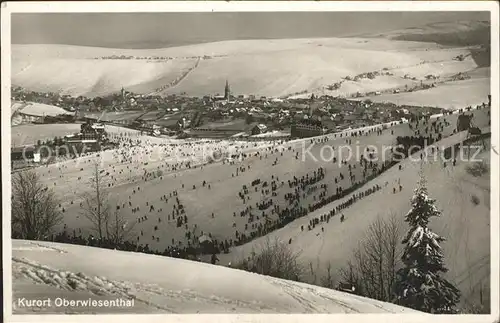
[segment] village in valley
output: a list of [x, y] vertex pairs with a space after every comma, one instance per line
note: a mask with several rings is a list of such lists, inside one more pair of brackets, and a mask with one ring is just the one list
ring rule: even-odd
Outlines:
[[[220, 69], [219, 63], [255, 54], [235, 51], [245, 41], [228, 41], [165, 49], [165, 53], [125, 50], [81, 47], [76, 58], [65, 58], [72, 45], [17, 45], [11, 90], [11, 136], [13, 275], [13, 295], [26, 296], [25, 284], [42, 284], [63, 291], [68, 298], [76, 292], [103, 296], [120, 295], [142, 304], [141, 312], [199, 313], [234, 312], [291, 312], [322, 313], [427, 311], [433, 313], [490, 313], [490, 227], [491, 103], [488, 44], [444, 45], [435, 40], [438, 31], [427, 34], [430, 40], [412, 40], [411, 28], [397, 35], [407, 39], [366, 37], [299, 40], [262, 40], [262, 49], [248, 48], [275, 63], [288, 45], [291, 57], [307, 51], [306, 58], [330, 49], [347, 60], [368, 49], [401, 61], [373, 62], [368, 69], [314, 79], [304, 91], [292, 83], [279, 88], [289, 74], [270, 85], [263, 79], [249, 82], [243, 72], [227, 70], [208, 81], [201, 81], [206, 72]], [[91, 77], [65, 88], [61, 80], [34, 83], [36, 78], [51, 78], [42, 72], [45, 64], [78, 64], [118, 64], [115, 81], [126, 64], [182, 64], [176, 72], [135, 84], [101, 81], [85, 84]], [[434, 278], [444, 296], [419, 305], [405, 296], [413, 288], [400, 278], [412, 276], [409, 252], [415, 239], [422, 239], [440, 258]], [[217, 302], [205, 295], [210, 288], [202, 277], [215, 277], [210, 282], [224, 285], [224, 275], [241, 282], [242, 296], [221, 289]], [[252, 286], [266, 291], [267, 284], [294, 297], [290, 301], [270, 293], [265, 296], [250, 293]], [[488, 22], [463, 24], [472, 31], [490, 28]], [[195, 287], [184, 280], [186, 273], [199, 270]], [[102, 261], [102, 268], [81, 264], [80, 257]], [[322, 291], [306, 292], [296, 282], [320, 286]], [[32, 58], [35, 46], [55, 57]], [[129, 273], [143, 271], [150, 277], [161, 276], [148, 282]], [[40, 250], [59, 250], [60, 255], [46, 258]], [[192, 296], [173, 294], [175, 290], [191, 290]], [[265, 91], [251, 90], [254, 83], [260, 82]], [[354, 301], [351, 294], [366, 297], [367, 301]], [[214, 270], [215, 266], [224, 267], [222, 275]], [[260, 274], [277, 280], [262, 281]], [[432, 218], [420, 223], [419, 216]], [[419, 215], [422, 208], [431, 213]], [[19, 308], [20, 314], [30, 310]]]
[[[286, 99], [261, 97], [257, 98], [253, 95], [232, 95], [228, 81], [225, 82], [224, 95], [194, 97], [172, 95], [167, 97], [135, 94], [122, 89], [120, 93], [104, 97], [89, 98], [29, 91], [19, 87], [12, 88], [12, 101], [19, 106], [13, 113], [13, 124], [53, 124], [83, 122], [111, 124], [137, 130], [152, 136], [174, 138], [212, 138], [227, 139], [246, 138], [250, 140], [281, 139], [313, 137], [356, 128], [440, 113], [444, 110], [437, 107], [401, 106], [391, 103], [376, 103], [367, 98], [363, 100], [347, 98], [334, 97], [326, 95], [316, 97], [313, 93], [309, 98]], [[36, 103], [59, 107], [57, 111], [30, 108]]]

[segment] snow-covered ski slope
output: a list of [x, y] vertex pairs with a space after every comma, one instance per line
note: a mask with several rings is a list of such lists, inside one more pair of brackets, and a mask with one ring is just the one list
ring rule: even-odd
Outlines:
[[[412, 313], [412, 310], [394, 305], [337, 291], [306, 284], [283, 280], [216, 265], [158, 256], [66, 244], [17, 240], [12, 240], [13, 314], [85, 313], [109, 313], [120, 314], [143, 313], [286, 313]], [[55, 298], [59, 297], [74, 300], [134, 299], [133, 307], [49, 307], [35, 309], [18, 306], [17, 300], [24, 297], [31, 299]]]

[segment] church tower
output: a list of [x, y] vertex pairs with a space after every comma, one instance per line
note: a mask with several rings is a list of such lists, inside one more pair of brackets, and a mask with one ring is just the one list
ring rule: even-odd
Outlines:
[[225, 92], [224, 98], [227, 100], [231, 99], [230, 98], [230, 87], [227, 79], [226, 81], [225, 90], [224, 94]]

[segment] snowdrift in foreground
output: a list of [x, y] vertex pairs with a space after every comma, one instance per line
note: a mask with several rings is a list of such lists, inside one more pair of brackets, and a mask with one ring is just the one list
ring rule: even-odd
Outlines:
[[[413, 310], [382, 302], [315, 286], [273, 278], [224, 267], [178, 259], [135, 253], [55, 243], [12, 240], [13, 314], [46, 313], [114, 313], [118, 314], [133, 313], [345, 313], [401, 313], [414, 312]], [[58, 297], [73, 300], [100, 300], [133, 299], [133, 307], [57, 307], [52, 300], [52, 307], [28, 308], [18, 301], [22, 299], [54, 299]]]

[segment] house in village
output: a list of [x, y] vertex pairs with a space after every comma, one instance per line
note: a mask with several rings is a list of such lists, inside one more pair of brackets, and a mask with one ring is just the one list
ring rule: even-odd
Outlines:
[[344, 122], [347, 124], [354, 124], [355, 122], [359, 120], [360, 116], [357, 114], [352, 113], [344, 116], [343, 121]]
[[33, 160], [36, 149], [35, 147], [30, 145], [31, 146], [27, 146], [15, 147], [11, 148], [11, 161], [24, 161], [22, 160], [28, 161]]
[[137, 118], [136, 121], [142, 124], [152, 125], [156, 123], [158, 120], [163, 118], [167, 113], [167, 111], [161, 111], [156, 110], [152, 111], [146, 112]]
[[155, 120], [155, 125], [161, 126], [160, 127], [162, 132], [165, 133], [174, 133], [181, 130], [182, 129], [181, 124], [182, 126], [182, 116], [179, 114], [176, 115], [166, 116], [156, 121]]
[[17, 125], [27, 123], [33, 123], [42, 122], [43, 118], [43, 114], [42, 116], [23, 113], [22, 110], [27, 104], [28, 103], [20, 102], [13, 102], [11, 106], [11, 124], [13, 125]]
[[67, 111], [62, 108], [55, 106], [43, 104], [32, 102], [26, 102], [14, 101], [11, 105], [11, 124], [14, 125], [28, 123], [43, 123], [51, 121], [49, 120], [44, 120], [47, 118], [53, 121], [71, 121], [74, 115], [73, 113]]
[[268, 130], [267, 126], [263, 124], [256, 124], [253, 128], [252, 126], [251, 133], [252, 135], [256, 135], [266, 133]]

